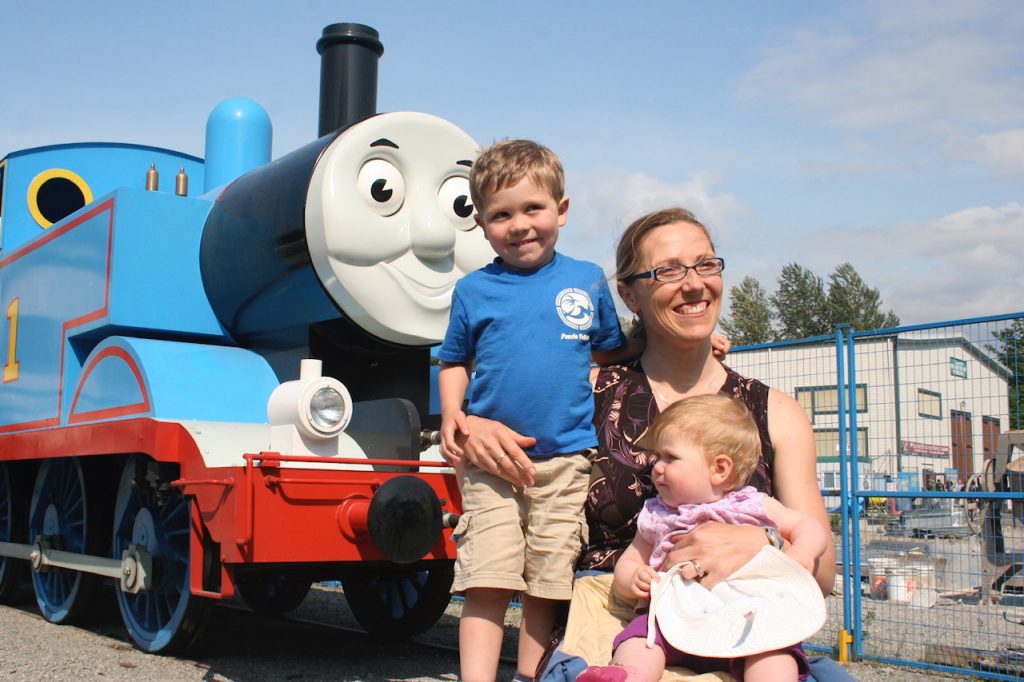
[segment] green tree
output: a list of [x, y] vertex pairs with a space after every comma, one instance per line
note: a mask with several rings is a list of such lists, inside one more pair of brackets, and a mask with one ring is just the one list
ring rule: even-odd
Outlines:
[[881, 312], [881, 298], [878, 289], [869, 287], [850, 263], [843, 263], [836, 268], [829, 277], [829, 284], [827, 300], [827, 317], [830, 327], [840, 324], [850, 324], [854, 329], [864, 331], [898, 326], [900, 321], [891, 309], [886, 313]]
[[1008, 408], [1010, 419], [1009, 430], [1018, 430], [1024, 428], [1024, 418], [1022, 400], [1024, 396], [1024, 353], [1024, 320], [1018, 318], [1009, 327], [992, 333], [998, 342], [996, 346], [988, 345], [988, 349], [994, 353], [1002, 363], [1008, 367], [1012, 373], [1009, 383], [1009, 403]]
[[730, 287], [730, 317], [722, 319], [720, 323], [723, 332], [735, 346], [740, 346], [766, 343], [775, 340], [775, 334], [772, 325], [772, 314], [767, 294], [757, 279], [747, 275], [738, 286]]
[[784, 266], [778, 279], [778, 290], [769, 298], [778, 324], [778, 338], [783, 340], [805, 338], [829, 333], [831, 329], [828, 313], [827, 299], [822, 280], [811, 271], [795, 263], [791, 263]]

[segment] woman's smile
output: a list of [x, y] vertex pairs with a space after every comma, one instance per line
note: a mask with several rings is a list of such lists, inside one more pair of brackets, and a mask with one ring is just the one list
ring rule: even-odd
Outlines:
[[703, 313], [707, 310], [709, 304], [707, 300], [703, 300], [692, 303], [684, 303], [674, 308], [674, 312], [685, 315], [697, 315]]

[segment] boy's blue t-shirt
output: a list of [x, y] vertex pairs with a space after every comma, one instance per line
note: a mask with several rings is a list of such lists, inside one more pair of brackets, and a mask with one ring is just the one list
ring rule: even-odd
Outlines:
[[530, 456], [538, 458], [595, 447], [592, 388], [589, 379], [591, 349], [609, 350], [625, 344], [604, 272], [595, 264], [556, 253], [552, 261], [536, 270], [524, 272], [506, 268], [499, 259], [465, 277], [456, 284], [448, 330], [437, 357], [446, 362], [476, 361], [476, 373], [470, 387], [468, 413], [499, 421], [522, 434], [538, 438], [536, 445], [526, 450]]

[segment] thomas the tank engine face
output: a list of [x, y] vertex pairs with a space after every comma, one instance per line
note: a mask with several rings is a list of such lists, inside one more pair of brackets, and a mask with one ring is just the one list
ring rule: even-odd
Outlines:
[[373, 335], [396, 343], [419, 344], [440, 341], [445, 331], [455, 281], [494, 258], [474, 219], [467, 178], [478, 147], [469, 136], [451, 123], [427, 114], [402, 112], [378, 115], [345, 129], [323, 152], [310, 183], [306, 207], [306, 235], [315, 270], [324, 287], [347, 316]]

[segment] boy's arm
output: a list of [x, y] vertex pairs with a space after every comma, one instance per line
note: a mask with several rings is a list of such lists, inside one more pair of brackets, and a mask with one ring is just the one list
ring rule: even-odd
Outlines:
[[624, 363], [640, 356], [645, 348], [645, 341], [643, 337], [631, 336], [627, 336], [625, 344], [616, 348], [604, 350], [592, 349], [591, 355], [594, 363], [603, 366]]
[[649, 561], [653, 548], [650, 543], [637, 534], [630, 545], [619, 559], [615, 566], [613, 584], [616, 591], [620, 596], [629, 599], [649, 598], [651, 582], [658, 579], [657, 572], [649, 566]]
[[[601, 272], [597, 286], [593, 289], [595, 306], [598, 312], [598, 318], [601, 322], [601, 329], [593, 331], [595, 338], [607, 341], [610, 337], [606, 335], [622, 336], [618, 317], [607, 281]], [[646, 348], [646, 337], [640, 325], [626, 336], [624, 344], [615, 348], [603, 350], [592, 349], [591, 357], [595, 364], [603, 366], [624, 363], [639, 357]], [[726, 337], [712, 333], [711, 338], [713, 355], [719, 358], [723, 357], [730, 351], [731, 343]]]
[[462, 409], [470, 379], [469, 363], [442, 362], [439, 373], [439, 393], [441, 404], [441, 454], [451, 464], [455, 464], [462, 459], [463, 452], [456, 442], [456, 431], [465, 436], [469, 433], [466, 416]]
[[[646, 348], [645, 334], [627, 334], [625, 344], [616, 348], [607, 350], [592, 350], [592, 359], [595, 364], [603, 366], [626, 363], [640, 356]], [[711, 339], [713, 356], [720, 359], [726, 355], [732, 347], [729, 338], [716, 334], [712, 334]]]
[[720, 359], [726, 356], [731, 348], [731, 341], [726, 337], [713, 332], [710, 336], [713, 356]]
[[786, 553], [813, 574], [816, 561], [826, 550], [831, 539], [830, 535], [817, 520], [810, 516], [789, 508], [770, 497], [765, 497], [765, 509], [770, 519], [778, 525], [781, 534], [789, 543], [785, 549]]
[[596, 280], [590, 291], [595, 311], [594, 326], [590, 328], [591, 358], [595, 364], [603, 366], [626, 362], [640, 356], [645, 348], [645, 337], [641, 334], [631, 333], [625, 334], [618, 315], [607, 279], [598, 265], [591, 264], [594, 269]]

